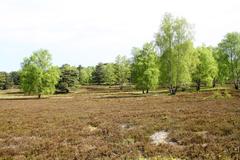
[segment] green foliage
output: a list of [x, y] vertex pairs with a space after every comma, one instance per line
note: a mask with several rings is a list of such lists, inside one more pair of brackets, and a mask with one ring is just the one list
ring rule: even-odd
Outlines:
[[[155, 37], [155, 44], [149, 43], [145, 44], [142, 49], [134, 49], [133, 65], [125, 56], [116, 56], [115, 64], [111, 63], [107, 64], [100, 63], [94, 67], [89, 67], [85, 68], [80, 65], [76, 67], [68, 65], [63, 65], [60, 69], [61, 73], [60, 78], [56, 86], [59, 90], [68, 92], [71, 88], [75, 88], [80, 84], [109, 84], [107, 85], [119, 84], [121, 89], [126, 84], [130, 82], [135, 83], [138, 89], [146, 90], [153, 89], [159, 84], [169, 89], [170, 94], [175, 94], [180, 87], [183, 91], [187, 87], [189, 87], [192, 82], [197, 83], [197, 90], [200, 89], [201, 84], [212, 85], [214, 87], [216, 83], [224, 84], [230, 82], [234, 83], [236, 89], [240, 88], [240, 33], [236, 32], [228, 33], [216, 48], [204, 47], [194, 48], [193, 43], [193, 34], [191, 25], [183, 18], [177, 18], [167, 13], [163, 18], [160, 25], [159, 30]], [[0, 89], [6, 89], [14, 85], [19, 85], [21, 80], [21, 88], [28, 94], [49, 94], [54, 92], [53, 84], [58, 77], [58, 72], [56, 68], [51, 65], [51, 55], [45, 50], [39, 50], [30, 57], [24, 59], [21, 72], [12, 72], [9, 74], [0, 72]], [[158, 47], [156, 52], [155, 45]], [[160, 77], [156, 78], [157, 74]], [[45, 78], [50, 76], [50, 79]], [[158, 69], [155, 68], [157, 64]]]
[[10, 82], [14, 85], [20, 85], [20, 75], [18, 71], [14, 71], [9, 73], [9, 78]]
[[175, 18], [170, 14], [166, 14], [163, 19], [159, 31], [156, 35], [156, 43], [159, 48], [160, 52], [160, 80], [161, 84], [168, 86], [169, 90], [171, 94], [176, 94], [177, 88], [183, 85], [185, 86], [191, 82], [191, 73], [190, 68], [193, 62], [192, 61], [193, 46], [192, 41], [192, 32], [191, 27], [184, 18]]
[[95, 83], [99, 85], [100, 84], [104, 83], [104, 64], [103, 63], [99, 63], [96, 67], [93, 73], [92, 72], [93, 83]]
[[228, 56], [225, 54], [224, 54], [218, 47], [213, 49], [213, 55], [217, 63], [218, 69], [218, 73], [216, 77], [216, 81], [220, 83], [219, 84], [223, 85], [223, 84], [229, 80], [229, 71], [230, 73], [228, 61]]
[[90, 84], [92, 81], [92, 74], [94, 70], [94, 67], [85, 67], [87, 68], [82, 68], [80, 71], [80, 84], [86, 85], [84, 84]]
[[137, 49], [137, 48], [133, 51], [134, 53], [133, 67], [134, 81], [136, 85], [137, 88], [140, 89], [144, 92], [146, 90], [154, 89], [157, 87], [158, 83], [159, 74], [158, 59], [156, 52], [155, 47], [152, 43], [145, 43], [142, 49]]
[[116, 76], [117, 82], [121, 87], [119, 88], [122, 88], [124, 84], [128, 83], [130, 78], [131, 72], [131, 68], [129, 60], [124, 56], [118, 55], [116, 58], [115, 62], [116, 70]]
[[81, 84], [81, 80], [82, 74], [81, 76], [81, 71], [84, 67], [80, 65], [77, 67], [78, 73], [78, 78], [79, 84]]
[[220, 66], [219, 70], [220, 68], [221, 77], [224, 77], [223, 80], [226, 80], [225, 76], [230, 78], [229, 79], [234, 83], [236, 89], [239, 89], [240, 83], [240, 33], [236, 32], [231, 32], [233, 33], [228, 33], [220, 43], [219, 42], [218, 49], [219, 49], [218, 56], [219, 60], [222, 64], [218, 65]]
[[3, 90], [7, 89], [8, 88], [7, 85], [7, 73], [5, 72], [0, 72], [0, 89]]
[[51, 57], [50, 53], [46, 50], [41, 49], [33, 53], [29, 58], [25, 58], [23, 63], [22, 64], [22, 69], [20, 73], [21, 87], [24, 92], [25, 93], [29, 95], [36, 94], [37, 94], [40, 98], [42, 94], [53, 94], [55, 91], [55, 85], [57, 84], [59, 77], [59, 71], [57, 67], [52, 66], [51, 61]]
[[1, 90], [5, 90], [11, 88], [14, 84], [14, 83], [11, 78], [11, 74], [10, 74], [6, 72], [0, 72], [0, 88]]
[[204, 83], [208, 85], [208, 86], [212, 85], [213, 79], [217, 76], [218, 70], [217, 62], [215, 60], [213, 56], [213, 53], [211, 49], [203, 46], [196, 49], [196, 59], [195, 63], [196, 65], [193, 72], [192, 77], [193, 81], [197, 84], [197, 90], [200, 90], [200, 87], [201, 83]]
[[69, 64], [64, 64], [64, 66], [63, 64], [61, 68], [60, 66], [60, 70], [61, 72], [60, 77], [57, 87], [60, 91], [65, 92], [70, 92], [68, 91], [72, 88], [78, 87], [77, 86], [79, 83], [79, 71], [76, 67], [68, 65]]
[[106, 64], [103, 66], [103, 79], [105, 84], [112, 85], [116, 83], [116, 79], [115, 68], [114, 64], [110, 63]]

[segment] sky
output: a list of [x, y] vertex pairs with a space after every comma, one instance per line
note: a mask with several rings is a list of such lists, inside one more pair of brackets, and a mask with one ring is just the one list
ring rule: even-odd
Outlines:
[[20, 65], [24, 57], [30, 56], [32, 52], [42, 48], [48, 50], [52, 55], [54, 65], [59, 65], [66, 64], [88, 66], [95, 65], [99, 62], [113, 62], [115, 58], [118, 54], [125, 55], [131, 58], [131, 51], [133, 47], [140, 47], [146, 42], [153, 41], [155, 33], [158, 32], [162, 17], [166, 13], [170, 13], [177, 17], [182, 17], [186, 18], [188, 22], [194, 26], [194, 43], [196, 47], [202, 44], [215, 46], [219, 43], [226, 33], [235, 31], [240, 32], [240, 0], [0, 0], [0, 71], [11, 71], [20, 69]]

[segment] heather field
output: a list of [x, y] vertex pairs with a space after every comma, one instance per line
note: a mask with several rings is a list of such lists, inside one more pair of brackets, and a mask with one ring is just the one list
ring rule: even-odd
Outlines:
[[[34, 97], [21, 97], [22, 93], [14, 90], [1, 92], [0, 105], [0, 159], [14, 159], [18, 160], [31, 159], [54, 159], [79, 160], [86, 159], [90, 160], [97, 159], [101, 160], [116, 159], [203, 159], [237, 160], [240, 159], [240, 154], [239, 150], [240, 144], [240, 93], [236, 91], [228, 91], [228, 96], [224, 96], [223, 91], [205, 91], [197, 93], [181, 92], [174, 96], [170, 96], [163, 92], [156, 92], [145, 95], [138, 92], [121, 92], [112, 88], [90, 87], [86, 87], [69, 94], [55, 95], [38, 99], [34, 99]], [[154, 134], [160, 135], [160, 139], [153, 139]]]

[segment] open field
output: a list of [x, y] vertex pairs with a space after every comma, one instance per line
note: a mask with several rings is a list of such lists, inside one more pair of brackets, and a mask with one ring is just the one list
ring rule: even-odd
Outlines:
[[[175, 96], [170, 96], [163, 94], [142, 95], [138, 93], [116, 92], [111, 93], [107, 90], [84, 89], [76, 93], [51, 97], [46, 99], [34, 99], [0, 100], [0, 159], [90, 159], [133, 159], [161, 157], [176, 159], [240, 159], [240, 93], [231, 91], [232, 98], [227, 99], [223, 98], [219, 99], [215, 99], [212, 92], [192, 93], [179, 93]], [[168, 134], [166, 141], [157, 145], [153, 144], [150, 136], [159, 131], [163, 131]]]

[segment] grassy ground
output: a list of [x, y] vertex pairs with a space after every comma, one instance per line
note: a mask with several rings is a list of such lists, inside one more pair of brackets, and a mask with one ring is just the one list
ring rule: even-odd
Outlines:
[[[147, 96], [132, 92], [119, 92], [113, 89], [104, 89], [85, 88], [75, 93], [64, 95], [50, 97], [46, 99], [4, 99], [0, 99], [0, 159], [96, 159], [143, 159], [147, 158], [158, 159], [175, 159], [240, 159], [240, 154], [239, 150], [240, 144], [240, 92], [230, 92], [232, 98], [216, 98], [215, 94], [211, 92], [191, 93], [180, 93], [175, 96], [169, 96], [166, 94], [154, 94]], [[171, 144], [161, 144], [157, 146], [151, 143], [150, 136], [159, 131], [165, 131], [169, 133], [168, 140]], [[13, 90], [10, 95], [17, 96], [21, 96], [21, 92], [15, 95]], [[7, 96], [5, 91], [1, 96]]]

